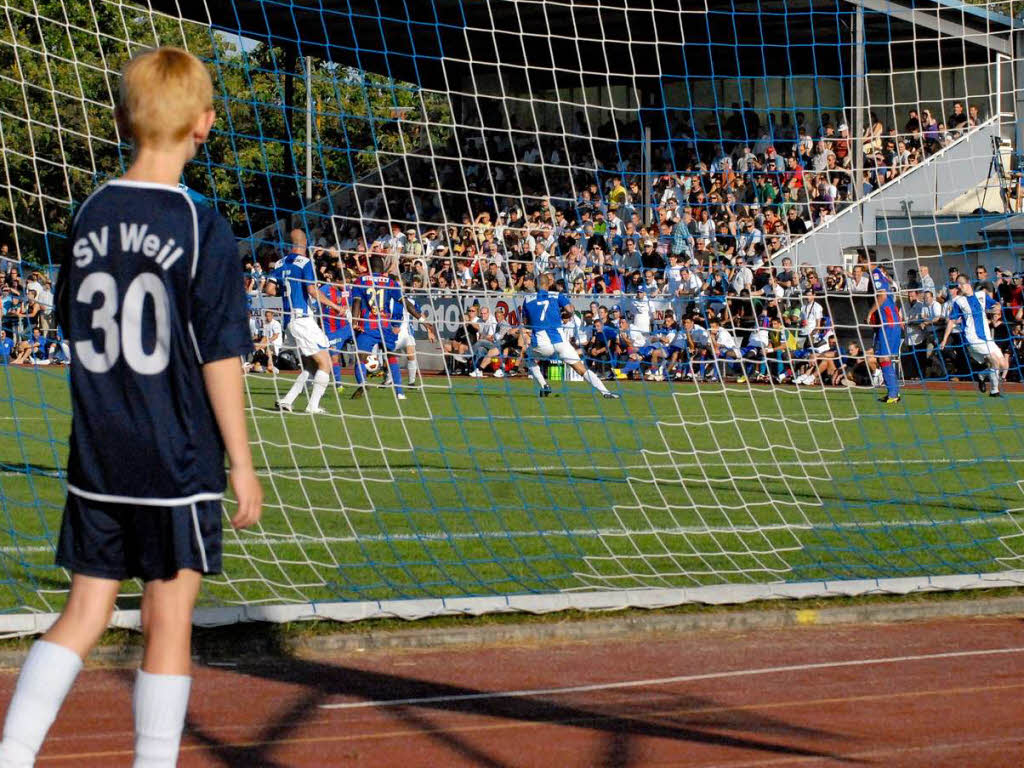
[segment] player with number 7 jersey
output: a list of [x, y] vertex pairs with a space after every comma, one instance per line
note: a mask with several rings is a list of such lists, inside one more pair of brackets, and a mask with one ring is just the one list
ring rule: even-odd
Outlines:
[[[551, 396], [551, 389], [538, 364], [540, 359], [558, 359], [571, 368], [606, 399], [619, 399], [620, 394], [610, 392], [599, 378], [587, 368], [570, 342], [561, 338], [562, 310], [574, 311], [567, 294], [549, 291], [554, 284], [553, 275], [546, 273], [540, 276], [539, 290], [523, 304], [523, 322], [530, 336], [530, 345], [528, 353], [528, 371], [540, 387], [539, 394], [541, 398]], [[528, 292], [532, 285], [533, 279], [530, 275], [526, 279]]]
[[75, 218], [55, 292], [59, 321], [70, 346], [73, 412], [68, 471], [68, 492], [87, 500], [168, 507], [221, 499], [225, 488], [224, 449], [204, 385], [201, 366], [206, 362], [244, 355], [252, 349], [236, 242], [226, 221], [212, 209], [197, 205], [179, 187], [116, 179], [99, 188], [82, 204]]

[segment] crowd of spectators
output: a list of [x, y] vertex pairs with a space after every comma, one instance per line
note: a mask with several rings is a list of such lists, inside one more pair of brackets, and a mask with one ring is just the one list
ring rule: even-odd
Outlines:
[[[415, 185], [381, 183], [375, 194], [363, 197], [348, 226], [331, 219], [312, 230], [312, 251], [320, 278], [345, 283], [365, 270], [369, 252], [386, 254], [408, 288], [440, 297], [479, 293], [515, 294], [529, 291], [538, 274], [551, 273], [557, 287], [585, 308], [596, 295], [661, 301], [645, 330], [633, 328], [628, 312], [594, 304], [575, 320], [574, 341], [610, 375], [660, 374], [699, 375], [672, 341], [690, 323], [712, 337], [707, 348], [713, 359], [720, 342], [742, 356], [764, 348], [776, 356], [773, 365], [731, 365], [735, 375], [839, 382], [846, 366], [821, 361], [844, 358], [851, 350], [839, 348], [829, 304], [838, 297], [872, 292], [866, 265], [830, 266], [822, 272], [778, 256], [791, 242], [829, 220], [860, 195], [868, 194], [909, 170], [983, 120], [978, 108], [957, 102], [943, 123], [929, 109], [909, 111], [903, 126], [886, 126], [871, 112], [860, 142], [862, 161], [853, 163], [857, 146], [846, 123], [825, 113], [779, 120], [735, 103], [731, 114], [697, 129], [685, 123], [675, 126], [673, 140], [656, 147], [655, 165], [663, 166], [645, 190], [636, 153], [625, 157], [617, 143], [521, 136], [482, 130], [462, 136], [461, 162], [424, 164], [410, 157], [402, 172], [428, 174]], [[50, 364], [68, 359], [53, 322], [52, 287], [46, 274], [34, 272], [23, 278], [14, 261], [0, 275], [3, 293], [3, 333], [0, 354], [14, 362]], [[933, 360], [934, 328], [953, 288], [936, 291], [925, 268], [904, 281], [908, 355], [904, 361], [904, 376], [923, 376]], [[514, 327], [496, 338], [488, 331], [498, 318], [486, 318], [482, 336], [475, 316], [446, 345], [457, 368], [478, 357], [477, 348], [485, 349], [487, 366], [507, 365], [524, 341]], [[246, 290], [254, 299], [263, 292], [266, 273], [282, 254], [270, 245], [246, 260]], [[873, 371], [866, 330], [847, 331], [842, 342], [857, 336], [862, 378]], [[1019, 300], [1007, 296], [1003, 307], [1018, 306], [1005, 320], [1009, 340], [1019, 336]], [[1000, 274], [996, 288], [1003, 293], [1020, 281]], [[449, 221], [446, 226], [422, 225], [422, 221]], [[446, 193], [427, 192], [432, 182]], [[818, 320], [809, 327], [808, 312]]]
[[[733, 374], [841, 383], [855, 378], [836, 375], [848, 368], [821, 359], [844, 359], [855, 336], [861, 379], [873, 374], [869, 328], [849, 327], [836, 339], [829, 303], [837, 297], [872, 293], [866, 265], [830, 266], [822, 272], [779, 255], [791, 242], [830, 220], [859, 195], [869, 194], [945, 147], [984, 119], [977, 106], [956, 102], [945, 122], [929, 109], [908, 111], [904, 124], [887, 126], [871, 112], [858, 145], [847, 124], [820, 113], [811, 124], [802, 112], [779, 121], [736, 103], [727, 119], [695, 129], [677, 125], [677, 140], [660, 146], [662, 172], [653, 177], [647, 194], [641, 177], [628, 171], [639, 166], [638, 156], [625, 157], [615, 142], [592, 142], [584, 148], [595, 167], [569, 178], [565, 169], [577, 148], [491, 131], [465, 138], [462, 163], [434, 163], [425, 179], [405, 190], [402, 183], [386, 184], [362, 202], [350, 225], [319, 227], [311, 233], [320, 274], [350, 279], [365, 269], [365, 255], [374, 251], [392, 257], [405, 284], [441, 297], [489, 292], [512, 295], [527, 292], [540, 273], [551, 273], [557, 289], [577, 298], [576, 306], [586, 306], [595, 295], [666, 300], [672, 308], [655, 311], [651, 331], [631, 330], [626, 311], [599, 318], [597, 305], [577, 320], [576, 342], [614, 377], [630, 366], [616, 364], [654, 346], [658, 354], [688, 317], [708, 334], [716, 321], [724, 342], [736, 341], [737, 354], [755, 354], [747, 347], [770, 348], [778, 358], [773, 366], [732, 365]], [[477, 346], [487, 349], [489, 366], [496, 366], [493, 346], [513, 354], [523, 343], [514, 327], [511, 340], [478, 330], [478, 312], [446, 344], [457, 369], [476, 374]], [[918, 378], [935, 355], [921, 352], [922, 332], [934, 347], [933, 329], [940, 319], [908, 332], [914, 366], [903, 375]], [[949, 288], [937, 293], [906, 293], [903, 304], [911, 317], [926, 300], [931, 311], [948, 303]], [[272, 248], [248, 262], [248, 290], [258, 294], [263, 273], [278, 255]], [[428, 188], [433, 180], [440, 188], [493, 190], [493, 194], [455, 195], [454, 200], [412, 190]], [[819, 306], [824, 325], [808, 329], [803, 307]], [[656, 375], [667, 366], [645, 361], [626, 375]], [[462, 204], [461, 220], [441, 227], [420, 222], [445, 219]], [[595, 322], [600, 322], [604, 346], [592, 350]], [[948, 359], [941, 375], [960, 370], [960, 359]], [[563, 189], [553, 185], [550, 169], [562, 169]], [[693, 376], [678, 360], [688, 356], [677, 353], [676, 374]], [[915, 279], [931, 280], [925, 267], [919, 277], [908, 276], [907, 289]], [[857, 146], [864, 153], [860, 163], [853, 162]], [[378, 219], [391, 213], [390, 224]]]
[[[976, 106], [956, 102], [946, 122], [934, 117], [931, 110], [909, 110], [903, 126], [885, 126], [874, 112], [869, 115], [861, 142], [862, 163], [852, 161], [857, 147], [847, 124], [822, 113], [811, 123], [801, 111], [780, 120], [737, 104], [725, 121], [714, 120], [697, 131], [683, 122], [673, 140], [657, 146], [649, 194], [645, 193], [638, 154], [625, 154], [618, 143], [591, 141], [585, 149], [586, 161], [577, 166], [571, 140], [551, 145], [546, 138], [484, 130], [465, 138], [456, 161], [420, 163], [411, 158], [372, 194], [365, 189], [356, 209], [314, 228], [312, 235], [320, 261], [353, 273], [369, 251], [398, 255], [407, 278], [416, 273], [425, 286], [442, 291], [521, 291], [525, 277], [551, 271], [572, 294], [630, 294], [642, 283], [650, 294], [669, 295], [679, 290], [678, 267], [687, 267], [705, 282], [717, 270], [768, 263], [795, 239], [831, 219], [857, 196], [866, 194], [895, 179], [984, 119]], [[281, 255], [273, 245], [259, 250], [250, 267], [264, 270]], [[445, 225], [426, 225], [423, 221], [445, 221]]]
[[52, 278], [47, 270], [32, 270], [23, 275], [20, 260], [11, 252], [8, 244], [0, 244], [0, 363], [35, 365], [66, 364], [69, 359], [67, 347], [63, 343], [54, 317], [53, 290]]

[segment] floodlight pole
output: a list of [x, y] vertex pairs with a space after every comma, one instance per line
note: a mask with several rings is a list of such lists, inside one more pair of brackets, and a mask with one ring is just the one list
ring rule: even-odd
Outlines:
[[305, 195], [307, 203], [312, 202], [313, 193], [312, 188], [312, 114], [313, 110], [311, 74], [312, 70], [311, 57], [304, 56], [306, 87], [306, 106], [305, 145], [306, 175]]
[[651, 177], [652, 171], [651, 126], [644, 126], [643, 153], [642, 184], [641, 186], [644, 201], [642, 218], [644, 225], [649, 226], [652, 220], [651, 203], [651, 187], [652, 181]]
[[854, 105], [853, 161], [852, 166], [853, 176], [851, 187], [852, 198], [856, 200], [862, 197], [862, 182], [864, 166], [864, 110], [866, 103], [865, 55], [864, 46], [864, 9], [862, 4], [857, 4], [855, 14], [853, 52], [855, 60], [853, 97]]
[[[1012, 91], [1014, 95], [1014, 114], [1015, 136], [1014, 152], [1018, 157], [1024, 154], [1024, 30], [1018, 29], [1013, 32], [1012, 41], [1013, 71], [1011, 75]], [[1002, 93], [997, 95], [997, 105], [996, 110], [998, 114], [1002, 114]], [[1016, 162], [1013, 171], [1018, 170]], [[997, 58], [997, 67], [1000, 66]]]

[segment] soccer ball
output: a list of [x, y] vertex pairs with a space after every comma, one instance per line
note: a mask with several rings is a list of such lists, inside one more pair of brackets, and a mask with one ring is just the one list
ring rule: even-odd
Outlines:
[[368, 373], [373, 373], [380, 369], [380, 361], [378, 355], [372, 355], [365, 361], [365, 367]]

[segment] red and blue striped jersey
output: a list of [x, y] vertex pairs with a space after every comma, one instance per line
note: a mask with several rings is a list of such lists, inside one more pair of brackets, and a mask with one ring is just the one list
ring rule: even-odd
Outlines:
[[882, 270], [876, 267], [872, 271], [872, 282], [876, 292], [885, 292], [887, 296], [879, 308], [877, 320], [884, 327], [896, 327], [902, 324], [895, 298], [892, 282]]
[[363, 275], [355, 279], [351, 292], [350, 300], [361, 299], [361, 317], [366, 320], [365, 330], [378, 330], [382, 327], [392, 330], [400, 323], [404, 315], [404, 310], [401, 285], [394, 277], [383, 275]]
[[348, 308], [350, 292], [350, 288], [346, 286], [341, 286], [334, 284], [325, 284], [321, 289], [326, 296], [341, 307], [340, 312], [329, 305], [323, 305], [323, 321], [324, 329], [327, 334], [334, 334], [348, 327]]

